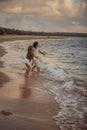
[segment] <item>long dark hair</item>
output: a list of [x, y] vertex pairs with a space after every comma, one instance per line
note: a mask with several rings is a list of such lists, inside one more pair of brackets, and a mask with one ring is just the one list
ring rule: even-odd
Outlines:
[[33, 46], [35, 49], [38, 45], [38, 42], [36, 40], [33, 44]]
[[33, 59], [33, 49], [32, 51], [33, 46], [29, 46], [28, 49], [27, 55], [26, 58], [31, 59], [29, 60]]

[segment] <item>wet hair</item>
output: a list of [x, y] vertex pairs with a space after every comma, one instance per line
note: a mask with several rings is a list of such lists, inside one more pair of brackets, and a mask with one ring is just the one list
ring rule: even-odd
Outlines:
[[29, 60], [33, 59], [33, 51], [32, 50], [33, 46], [29, 46], [28, 49], [27, 55], [26, 58], [31, 59]]
[[36, 40], [33, 44], [33, 47], [36, 48], [38, 44], [38, 42]]
[[32, 46], [29, 46], [28, 48], [28, 52], [31, 52], [32, 50]]

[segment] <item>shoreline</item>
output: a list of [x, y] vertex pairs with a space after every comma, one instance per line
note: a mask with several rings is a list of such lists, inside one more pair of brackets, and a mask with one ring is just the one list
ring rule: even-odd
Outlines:
[[[3, 129], [10, 130], [8, 129], [15, 130], [13, 129], [20, 130], [59, 130], [59, 129], [56, 125], [55, 121], [53, 121], [53, 115], [54, 117], [57, 113], [59, 108], [59, 106], [54, 99], [54, 96], [50, 94], [49, 93], [43, 86], [44, 82], [45, 82], [48, 80], [44, 78], [43, 74], [36, 74], [38, 73], [34, 72], [31, 78], [29, 79], [25, 79], [24, 76], [23, 76], [18, 73], [19, 74], [12, 73], [16, 70], [14, 68], [12, 69], [8, 68], [7, 66], [3, 65], [5, 63], [1, 62], [0, 61], [1, 74], [1, 78], [2, 76], [0, 83], [2, 86], [0, 87], [1, 91], [0, 96], [0, 129]], [[5, 38], [0, 38], [0, 42], [12, 41], [16, 40], [27, 40], [27, 38], [31, 39], [29, 38], [31, 37], [21, 37], [23, 38], [19, 37], [9, 37], [8, 39], [7, 35]], [[0, 57], [6, 54], [6, 50], [0, 46]], [[2, 111], [8, 111], [13, 114], [11, 115], [6, 116], [2, 114]], [[11, 69], [11, 73], [10, 71]], [[11, 77], [11, 81], [10, 79]]]
[[41, 36], [27, 35], [3, 35], [5, 36], [1, 35], [0, 36], [0, 43], [7, 41], [21, 40], [25, 40], [38, 39], [61, 39], [68, 38], [70, 37], [60, 36]]
[[[5, 83], [10, 81], [10, 79], [5, 73], [1, 72], [0, 73], [0, 88], [4, 86], [2, 85], [5, 84]], [[0, 47], [0, 57], [3, 57], [4, 56], [6, 52], [4, 48], [1, 46]], [[5, 67], [2, 65], [4, 64], [3, 61], [0, 61], [0, 68], [1, 68]]]

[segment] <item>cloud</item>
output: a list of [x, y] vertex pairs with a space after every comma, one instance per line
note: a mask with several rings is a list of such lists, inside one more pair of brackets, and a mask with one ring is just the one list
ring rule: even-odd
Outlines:
[[[72, 21], [71, 29], [73, 32], [82, 32], [87, 33], [87, 26], [84, 26], [79, 23], [80, 22]], [[78, 31], [76, 31], [76, 30], [77, 30]]]
[[31, 28], [32, 30], [47, 31], [59, 31], [57, 30], [64, 31], [79, 31], [86, 32], [87, 20], [87, 16], [86, 18], [87, 12], [87, 0], [4, 0], [0, 0], [0, 26], [4, 26], [17, 28], [26, 29], [26, 30]]
[[15, 6], [11, 8], [9, 8], [8, 7], [7, 12], [18, 13], [20, 13], [22, 11], [22, 7], [20, 6]]
[[5, 1], [5, 0], [2, 2], [4, 3], [0, 2], [1, 3], [0, 10], [1, 12], [12, 13], [30, 14], [44, 15], [48, 16], [52, 15], [50, 16], [59, 16], [76, 17], [78, 14], [79, 16], [79, 11], [82, 12], [79, 10], [83, 9], [81, 10], [85, 10], [86, 6], [86, 2], [85, 0], [81, 3], [83, 4], [79, 4], [75, 1], [77, 0], [34, 0], [36, 1], [28, 0], [18, 0], [20, 1], [16, 0], [14, 1], [9, 0]]

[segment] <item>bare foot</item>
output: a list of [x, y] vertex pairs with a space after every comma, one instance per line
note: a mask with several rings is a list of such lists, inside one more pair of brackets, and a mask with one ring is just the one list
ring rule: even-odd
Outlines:
[[29, 75], [28, 74], [24, 74], [25, 77], [28, 78], [29, 78]]

